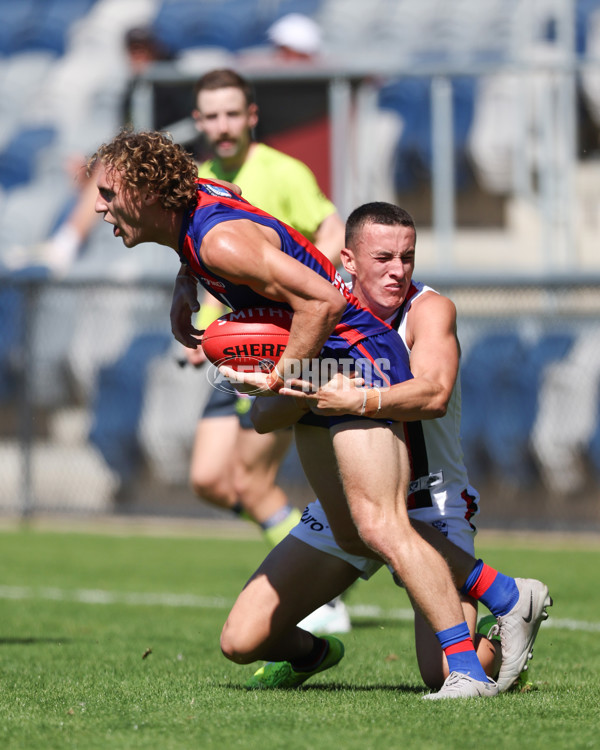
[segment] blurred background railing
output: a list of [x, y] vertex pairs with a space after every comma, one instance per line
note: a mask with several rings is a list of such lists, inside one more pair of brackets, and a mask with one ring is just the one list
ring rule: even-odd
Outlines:
[[[132, 122], [139, 127], [167, 126], [175, 138], [200, 157], [204, 150], [191, 121], [193, 81], [212, 67], [234, 67], [253, 81], [261, 114], [256, 137], [307, 162], [344, 217], [360, 202], [379, 199], [396, 201], [414, 215], [418, 229], [416, 276], [451, 296], [458, 306], [463, 359], [464, 448], [472, 479], [484, 497], [483, 525], [574, 528], [600, 527], [599, 329], [600, 238], [600, 0], [369, 0], [26, 0], [0, 0], [0, 337], [0, 512], [29, 515], [38, 512], [214, 514], [187, 489], [187, 469], [194, 428], [209, 386], [203, 372], [180, 367], [168, 325], [169, 296], [178, 264], [176, 254], [152, 244], [126, 251], [107, 226], [96, 222], [72, 264], [52, 257], [48, 241], [80, 194], [81, 162], [122, 125], [126, 98]], [[274, 65], [265, 31], [275, 19], [292, 11], [314, 17], [323, 30], [322, 54], [310, 64]], [[133, 77], [124, 46], [125, 32], [136, 26], [150, 26], [171, 54]], [[293, 451], [282, 468], [282, 480], [299, 505], [309, 497]], [[166, 90], [171, 93], [169, 119], [159, 107]]]

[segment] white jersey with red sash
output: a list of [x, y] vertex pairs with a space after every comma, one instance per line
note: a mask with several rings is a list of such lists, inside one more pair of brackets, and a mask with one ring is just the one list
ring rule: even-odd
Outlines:
[[[409, 487], [408, 510], [425, 509], [435, 506], [435, 514], [443, 526], [443, 517], [447, 514], [451, 515], [459, 511], [468, 522], [478, 511], [479, 494], [469, 485], [467, 470], [465, 466], [460, 438], [461, 405], [460, 370], [449, 402], [446, 415], [436, 419], [405, 423], [405, 434], [411, 462], [411, 482]], [[422, 283], [413, 281], [399, 317], [393, 323], [408, 350], [406, 335], [407, 316], [414, 301], [426, 293], [438, 293]]]

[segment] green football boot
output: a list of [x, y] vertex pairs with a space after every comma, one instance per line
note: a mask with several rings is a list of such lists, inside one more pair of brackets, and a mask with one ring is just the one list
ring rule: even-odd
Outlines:
[[337, 665], [344, 656], [344, 644], [334, 636], [329, 635], [322, 638], [330, 644], [328, 650], [322, 662], [313, 671], [296, 671], [288, 661], [269, 662], [259, 669], [255, 673], [244, 686], [249, 689], [288, 689], [298, 687], [308, 679], [319, 673]]

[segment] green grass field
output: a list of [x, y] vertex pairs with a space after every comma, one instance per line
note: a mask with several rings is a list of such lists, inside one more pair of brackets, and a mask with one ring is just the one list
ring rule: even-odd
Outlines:
[[241, 685], [254, 669], [230, 664], [218, 651], [219, 630], [239, 589], [266, 551], [261, 540], [42, 531], [32, 529], [0, 532], [2, 564], [0, 650], [0, 748], [11, 749], [201, 748], [218, 750], [272, 748], [346, 750], [510, 748], [600, 748], [600, 598], [597, 593], [600, 546], [591, 541], [556, 542], [480, 536], [478, 547], [485, 560], [509, 573], [544, 578], [556, 603], [539, 635], [532, 664], [533, 692], [504, 695], [495, 700], [426, 702], [416, 663], [406, 597], [384, 572], [352, 589], [348, 601], [353, 613], [353, 631], [344, 637], [346, 657], [339, 666], [294, 692], [246, 692]]

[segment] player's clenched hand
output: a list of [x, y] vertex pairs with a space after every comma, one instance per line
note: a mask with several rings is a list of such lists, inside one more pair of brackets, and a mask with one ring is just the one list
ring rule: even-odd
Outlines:
[[292, 396], [299, 402], [306, 402], [312, 411], [321, 415], [361, 414], [364, 401], [364, 379], [357, 377], [348, 377], [342, 373], [337, 373], [327, 382], [320, 385], [314, 385], [307, 381], [299, 379], [286, 380], [284, 387], [279, 391], [280, 395]]
[[192, 316], [201, 308], [197, 298], [197, 283], [194, 277], [185, 272], [184, 267], [182, 269], [176, 277], [170, 313], [171, 329], [175, 339], [188, 348], [197, 349], [201, 332], [192, 325]]
[[184, 352], [187, 362], [195, 367], [199, 367], [207, 361], [206, 353], [205, 354], [201, 345], [198, 345], [196, 349], [192, 349], [185, 347]]

